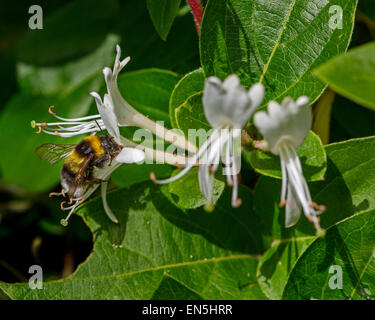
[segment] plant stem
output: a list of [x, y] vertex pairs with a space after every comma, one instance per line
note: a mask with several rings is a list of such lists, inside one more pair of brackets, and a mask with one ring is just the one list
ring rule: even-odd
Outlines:
[[198, 35], [199, 37], [200, 33], [200, 29], [202, 20], [203, 12], [203, 8], [199, 0], [187, 0], [188, 3], [191, 9], [192, 14], [194, 19], [195, 25]]
[[187, 159], [185, 156], [172, 154], [167, 152], [142, 146], [135, 143], [121, 136], [121, 141], [124, 147], [138, 148], [145, 152], [145, 160], [153, 161], [157, 163], [165, 163], [176, 166], [184, 165], [187, 163]]

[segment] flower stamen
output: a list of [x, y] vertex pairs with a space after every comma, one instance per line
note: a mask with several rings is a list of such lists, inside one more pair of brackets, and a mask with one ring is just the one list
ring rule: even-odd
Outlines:
[[279, 202], [278, 206], [279, 208], [283, 208], [284, 206], [289, 204], [288, 200], [283, 200]]
[[48, 110], [49, 113], [54, 116], [56, 115], [52, 110], [54, 107], [54, 105], [51, 105]]
[[62, 209], [63, 211], [67, 209], [65, 208], [64, 205], [66, 202], [67, 201], [62, 201], [60, 204], [61, 211]]
[[65, 192], [63, 188], [60, 193], [54, 192], [49, 193], [49, 197], [57, 196], [61, 196], [61, 194], [64, 198], [65, 196]]

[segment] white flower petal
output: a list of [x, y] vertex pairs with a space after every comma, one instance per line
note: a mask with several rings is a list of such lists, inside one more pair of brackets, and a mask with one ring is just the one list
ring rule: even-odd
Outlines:
[[207, 201], [208, 203], [213, 204], [213, 195], [212, 197], [213, 189], [213, 185], [214, 177], [210, 173], [209, 165], [205, 164], [201, 164], [199, 168], [198, 177], [200, 190], [202, 194]]
[[145, 158], [145, 153], [141, 150], [134, 148], [123, 148], [119, 154], [115, 159], [116, 162], [123, 163], [137, 163], [143, 161]]
[[101, 187], [101, 193], [103, 205], [103, 207], [107, 215], [113, 223], [118, 223], [118, 220], [115, 215], [114, 215], [107, 202], [107, 196], [106, 198], [107, 192], [107, 188], [108, 182], [102, 182]]
[[271, 118], [275, 121], [282, 121], [286, 114], [287, 110], [283, 109], [282, 108], [278, 103], [274, 101], [270, 101], [268, 105], [268, 113], [270, 117]]
[[262, 102], [264, 98], [265, 93], [265, 89], [263, 85], [260, 83], [255, 83], [250, 89], [248, 93], [252, 103], [252, 109], [254, 110], [261, 105]]
[[95, 92], [93, 92], [89, 93], [93, 96], [96, 102], [99, 113], [106, 129], [111, 136], [115, 138], [115, 139], [119, 144], [120, 140], [120, 135], [117, 118], [113, 110], [112, 102], [110, 101], [110, 97], [106, 94], [104, 97], [104, 104], [102, 101], [99, 95]]
[[271, 101], [268, 106], [268, 115], [263, 112], [259, 112], [254, 115], [254, 123], [267, 141], [272, 153], [279, 154], [279, 143], [285, 140], [290, 141], [296, 150], [303, 142], [311, 129], [312, 121], [312, 113], [307, 97], [302, 97], [297, 100], [297, 104], [290, 98], [285, 98], [280, 106], [276, 101]]
[[285, 210], [285, 227], [291, 227], [295, 225], [298, 221], [301, 215], [301, 208], [295, 195], [292, 187], [290, 183], [288, 185], [286, 209]]
[[117, 56], [113, 72], [110, 68], [107, 67], [103, 69], [103, 72], [107, 88], [108, 95], [110, 96], [113, 107], [113, 110], [117, 118], [119, 126], [127, 126], [138, 125], [133, 120], [135, 115], [139, 114], [122, 96], [118, 88], [117, 79], [119, 73], [129, 60], [129, 57], [120, 62]]
[[231, 74], [233, 75], [229, 75], [224, 81], [223, 84], [223, 88], [228, 91], [236, 90], [240, 85], [240, 80], [238, 76], [234, 74]]
[[222, 84], [219, 78], [211, 77], [206, 80], [203, 95], [203, 105], [206, 118], [213, 128], [221, 128], [225, 127], [238, 128], [242, 128], [247, 122], [252, 113], [252, 103], [247, 91], [241, 86], [239, 78], [235, 75], [229, 75]]
[[309, 104], [309, 98], [305, 96], [302, 96], [298, 98], [296, 102], [296, 105], [299, 107], [304, 106]]

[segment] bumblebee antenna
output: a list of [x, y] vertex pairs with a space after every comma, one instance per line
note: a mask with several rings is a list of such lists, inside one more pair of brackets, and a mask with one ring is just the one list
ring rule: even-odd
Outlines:
[[102, 133], [104, 133], [102, 129], [97, 121], [98, 120], [94, 120], [97, 125]]

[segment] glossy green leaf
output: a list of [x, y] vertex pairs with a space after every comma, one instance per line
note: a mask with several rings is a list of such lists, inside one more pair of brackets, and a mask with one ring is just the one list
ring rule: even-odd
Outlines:
[[137, 183], [150, 180], [150, 175], [152, 171], [158, 178], [165, 178], [169, 177], [173, 170], [171, 166], [167, 164], [130, 164], [121, 166], [113, 172], [111, 176], [111, 180], [119, 187], [127, 187]]
[[126, 101], [130, 103], [132, 106], [145, 115], [156, 121], [164, 121], [167, 127], [169, 124], [169, 101], [172, 91], [178, 80], [178, 76], [174, 73], [169, 71], [157, 69], [147, 69], [125, 73], [118, 78], [118, 83], [119, 89]]
[[193, 133], [189, 134], [189, 130], [198, 130], [202, 129], [208, 131], [212, 128], [207, 121], [204, 113], [202, 99], [202, 93], [196, 93], [188, 98], [185, 102], [175, 109], [175, 113], [176, 117], [177, 127], [182, 130], [189, 139], [195, 139], [198, 134]]
[[[200, 46], [202, 66], [206, 76], [215, 75], [222, 79], [230, 74], [235, 73], [240, 77], [242, 84], [249, 88], [252, 83], [260, 82], [264, 84], [266, 88], [265, 104], [270, 100], [280, 101], [287, 96], [295, 98], [306, 94], [313, 102], [318, 98], [325, 88], [324, 84], [312, 76], [311, 71], [326, 61], [347, 49], [353, 28], [353, 23], [357, 0], [338, 0], [324, 1], [296, 0], [274, 1], [255, 0], [251, 1], [243, 0], [235, 1], [231, 0], [215, 1], [210, 0], [206, 6], [201, 29]], [[335, 29], [330, 27], [329, 23], [332, 16], [329, 11], [332, 5], [339, 5], [343, 10], [342, 29]]]
[[[375, 137], [369, 137], [367, 138], [362, 138], [349, 140], [345, 142], [337, 143], [329, 145], [326, 148], [329, 163], [332, 167], [331, 174], [326, 176], [326, 181], [327, 187], [319, 192], [326, 192], [328, 188], [332, 188], [342, 178], [345, 182], [345, 188], [335, 187], [335, 194], [344, 193], [346, 189], [350, 192], [352, 203], [348, 208], [356, 212], [363, 211], [371, 209], [375, 209], [375, 199], [371, 196], [375, 189], [375, 175], [373, 174], [375, 166], [375, 160], [373, 156], [375, 152]], [[339, 172], [341, 178], [334, 176], [334, 171]]]
[[147, 0], [147, 7], [149, 11], [150, 16], [157, 31], [162, 39], [166, 40], [168, 34], [178, 10], [181, 0]]
[[375, 85], [375, 42], [373, 42], [351, 50], [347, 53], [337, 57], [315, 70], [314, 74], [329, 85], [333, 89], [340, 94], [368, 108], [375, 109], [375, 92], [373, 89]]
[[[374, 299], [375, 295], [375, 213], [373, 210], [349, 218], [332, 227], [328, 230], [325, 238], [316, 240], [305, 252], [298, 261], [290, 276], [283, 295], [283, 299], [323, 299], [344, 300]], [[341, 288], [336, 287], [341, 283]]]
[[177, 127], [177, 117], [176, 113], [178, 107], [185, 103], [187, 99], [194, 95], [203, 91], [205, 77], [201, 68], [191, 72], [187, 74], [183, 77], [180, 80], [176, 85], [171, 95], [169, 106], [169, 110], [170, 120], [173, 127]]
[[[296, 260], [306, 248], [315, 238], [314, 229], [305, 220], [303, 214], [297, 226], [292, 228], [285, 228], [285, 210], [280, 208], [278, 204], [280, 200], [281, 185], [280, 181], [263, 175], [257, 182], [254, 192], [254, 209], [257, 215], [262, 217], [261, 231], [266, 240], [271, 241], [271, 246], [262, 256], [259, 262], [257, 270], [257, 277], [260, 288], [269, 299], [280, 299], [287, 281], [290, 272]], [[325, 224], [325, 213], [321, 219]]]
[[[169, 184], [168, 190], [172, 194], [172, 198], [175, 199], [175, 203], [180, 207], [186, 209], [193, 209], [205, 205], [207, 202], [200, 191], [198, 179], [198, 168], [193, 168], [186, 174], [181, 178]], [[225, 187], [225, 183], [221, 181], [215, 179], [213, 186], [213, 198], [214, 204], [218, 200], [222, 193]], [[176, 170], [176, 175], [178, 172]]]
[[311, 236], [309, 237], [293, 237], [289, 239], [275, 240], [272, 245], [272, 246], [262, 257], [259, 262], [257, 272], [257, 277], [259, 285], [264, 294], [270, 299], [274, 300], [278, 300], [282, 298], [283, 291], [287, 281], [289, 274], [291, 271], [297, 258], [305, 251], [308, 246], [315, 238]]
[[[322, 180], [326, 171], [327, 161], [325, 151], [321, 141], [317, 135], [311, 131], [310, 132], [303, 144], [297, 151], [300, 158], [304, 174], [307, 181], [311, 181]], [[261, 174], [277, 178], [281, 178], [280, 158], [269, 153], [265, 153], [257, 150], [250, 154], [250, 162], [254, 169]]]
[[[251, 197], [244, 197], [243, 209], [238, 212], [229, 213], [226, 209], [230, 194], [223, 198], [215, 211], [209, 214], [203, 211], [184, 212], [172, 205], [154, 184], [143, 184], [130, 190], [120, 190], [109, 195], [108, 200], [120, 221], [118, 225], [113, 224], [106, 216], [102, 208], [101, 199], [96, 199], [83, 205], [79, 211], [94, 234], [95, 239], [93, 252], [72, 276], [61, 280], [44, 282], [42, 290], [31, 290], [28, 284], [7, 284], [0, 281], [0, 287], [11, 299], [141, 299], [160, 298], [171, 299], [175, 297], [174, 292], [188, 291], [186, 298], [223, 299], [261, 299], [265, 298], [255, 281], [255, 271], [258, 259], [252, 252], [256, 251], [255, 245], [262, 243], [256, 228], [259, 218], [253, 217], [250, 209]], [[172, 290], [165, 290], [166, 283], [172, 286]], [[247, 190], [241, 189], [241, 195], [249, 194]]]

